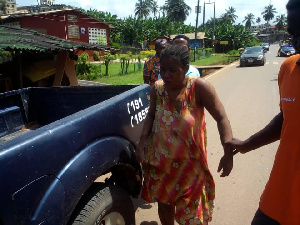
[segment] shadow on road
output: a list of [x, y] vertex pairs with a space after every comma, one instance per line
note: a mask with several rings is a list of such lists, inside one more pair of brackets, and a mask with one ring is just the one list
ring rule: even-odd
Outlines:
[[[149, 218], [149, 214], [150, 215], [153, 213], [157, 214], [157, 209], [153, 209], [156, 207], [153, 208], [154, 205], [147, 202], [140, 197], [138, 198], [132, 198], [132, 200], [134, 207], [136, 215], [136, 221], [136, 225], [158, 225], [158, 223], [157, 221], [153, 221], [153, 217], [152, 216], [150, 220]], [[146, 212], [147, 212], [146, 218], [140, 215], [140, 216], [138, 216], [140, 214], [141, 211]], [[137, 215], [138, 217], [140, 218], [137, 218]], [[146, 221], [147, 220], [149, 221]]]
[[134, 198], [132, 199], [134, 206], [135, 211], [137, 211], [138, 208], [144, 209], [148, 209], [152, 208], [151, 204], [150, 204], [144, 200], [140, 197], [138, 198]]
[[148, 222], [144, 221], [145, 222], [141, 222], [140, 225], [157, 225], [159, 224], [155, 221]]

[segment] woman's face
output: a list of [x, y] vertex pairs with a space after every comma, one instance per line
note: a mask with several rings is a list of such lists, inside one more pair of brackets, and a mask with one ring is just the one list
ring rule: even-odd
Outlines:
[[164, 82], [166, 87], [173, 88], [180, 87], [185, 78], [185, 75], [188, 69], [189, 64], [184, 67], [182, 66], [181, 62], [173, 58], [163, 58], [161, 61], [160, 70], [161, 76]]

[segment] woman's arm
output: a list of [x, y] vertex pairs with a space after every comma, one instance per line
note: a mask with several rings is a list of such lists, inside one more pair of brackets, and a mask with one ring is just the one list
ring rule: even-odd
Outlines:
[[217, 123], [218, 130], [220, 135], [220, 139], [225, 151], [225, 154], [230, 153], [228, 154], [232, 154], [232, 150], [226, 148], [226, 144], [230, 141], [231, 141], [233, 137], [230, 123], [228, 119], [224, 108], [214, 88], [209, 82], [205, 80], [200, 78], [199, 80], [199, 77], [196, 81], [195, 87], [196, 97], [196, 101], [198, 105], [205, 108], [212, 116]]
[[233, 148], [228, 144], [233, 138], [231, 126], [226, 114], [225, 110], [214, 88], [210, 83], [203, 79], [199, 78], [195, 81], [195, 94], [197, 104], [201, 107], [203, 107], [210, 113], [217, 123], [219, 133], [221, 142], [224, 150], [224, 156], [221, 158], [218, 169], [218, 172], [222, 171], [220, 177], [224, 177], [229, 175], [233, 167]]
[[139, 143], [137, 147], [136, 155], [139, 162], [142, 162], [144, 155], [145, 150], [147, 150], [147, 140], [150, 134], [152, 129], [153, 123], [155, 117], [156, 103], [156, 91], [154, 85], [151, 89], [150, 98], [150, 103], [148, 113], [145, 120], [142, 131]]

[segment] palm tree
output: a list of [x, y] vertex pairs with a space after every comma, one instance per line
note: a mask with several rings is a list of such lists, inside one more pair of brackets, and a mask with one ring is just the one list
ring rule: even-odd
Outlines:
[[160, 8], [157, 3], [157, 1], [153, 0], [149, 0], [151, 10], [155, 18], [158, 12], [159, 14]]
[[171, 21], [176, 22], [184, 22], [187, 18], [191, 10], [191, 7], [184, 2], [184, 0], [166, 0], [165, 4], [167, 13], [167, 16]]
[[148, 18], [146, 17], [150, 14], [151, 10], [151, 7], [148, 0], [138, 0], [138, 1], [135, 5], [135, 16], [137, 16], [137, 17], [142, 19], [144, 18]]
[[229, 7], [225, 14], [226, 14], [228, 19], [229, 19], [232, 24], [233, 24], [238, 17], [239, 16], [235, 15], [236, 9], [232, 7]]
[[167, 11], [167, 7], [168, 6], [164, 5], [160, 7], [160, 11], [162, 12], [162, 16], [165, 17], [166, 17]]
[[282, 15], [277, 16], [275, 21], [274, 21], [276, 24], [276, 29], [279, 30], [284, 30], [285, 25], [286, 27], [287, 21], [287, 16], [286, 18], [285, 14], [280, 14]]
[[227, 13], [223, 13], [225, 14], [221, 14], [220, 19], [224, 25], [225, 24], [230, 23], [231, 25], [231, 19], [228, 15]]
[[247, 14], [247, 17], [246, 15], [243, 21], [244, 22], [246, 22], [245, 25], [246, 28], [250, 29], [252, 24], [254, 23], [254, 19], [255, 19], [254, 15], [252, 13], [248, 13], [250, 14]]
[[262, 14], [264, 19], [267, 23], [267, 25], [269, 25], [269, 21], [273, 19], [274, 18], [274, 14], [277, 13], [276, 8], [272, 7], [274, 6], [270, 4], [270, 5], [264, 7], [264, 11], [260, 14]]

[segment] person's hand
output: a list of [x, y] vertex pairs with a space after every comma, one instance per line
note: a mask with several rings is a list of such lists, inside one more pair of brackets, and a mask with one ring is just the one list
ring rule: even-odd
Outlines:
[[138, 161], [138, 162], [142, 163], [142, 162], [144, 158], [145, 152], [148, 148], [148, 144], [147, 139], [141, 139], [137, 147], [136, 152], [136, 157]]
[[221, 158], [219, 165], [218, 170], [217, 172], [221, 172], [221, 175], [219, 176], [223, 177], [228, 176], [230, 174], [233, 167], [233, 154], [227, 153]]
[[242, 141], [236, 138], [233, 138], [232, 140], [226, 143], [226, 147], [231, 148], [229, 149], [234, 149], [233, 154], [234, 155], [239, 152], [239, 153], [244, 154], [251, 150], [247, 148], [244, 141]]

